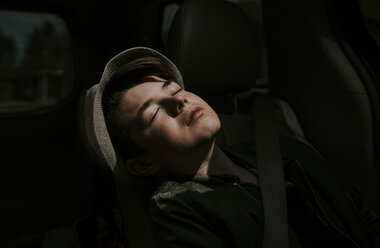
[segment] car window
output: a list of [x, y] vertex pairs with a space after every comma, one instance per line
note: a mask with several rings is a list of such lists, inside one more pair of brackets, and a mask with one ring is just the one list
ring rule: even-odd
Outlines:
[[73, 89], [73, 63], [69, 33], [64, 21], [57, 15], [49, 13], [28, 12], [0, 10], [0, 113], [27, 111], [49, 107], [56, 105], [69, 96]]

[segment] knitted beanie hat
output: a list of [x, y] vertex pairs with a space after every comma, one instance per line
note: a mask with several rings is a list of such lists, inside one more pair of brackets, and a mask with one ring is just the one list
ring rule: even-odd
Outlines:
[[119, 67], [141, 57], [155, 57], [159, 59], [163, 65], [168, 67], [174, 74], [176, 83], [184, 88], [182, 77], [177, 67], [166, 57], [160, 53], [150, 48], [144, 47], [136, 47], [125, 50], [113, 57], [106, 65], [100, 81], [99, 83], [92, 86], [87, 92], [85, 100], [85, 123], [86, 135], [91, 146], [100, 157], [104, 159], [106, 163], [114, 174], [117, 163], [122, 163], [121, 157], [116, 152], [112, 144], [106, 125], [102, 107], [102, 96], [105, 88], [113, 74], [117, 71]]

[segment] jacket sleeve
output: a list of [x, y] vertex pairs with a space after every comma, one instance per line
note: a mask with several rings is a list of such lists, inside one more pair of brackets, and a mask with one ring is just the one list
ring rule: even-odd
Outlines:
[[182, 195], [173, 197], [171, 196], [159, 195], [161, 196], [156, 196], [151, 200], [150, 209], [154, 234], [157, 248], [219, 248], [226, 247], [226, 245], [222, 239], [214, 230], [215, 230], [208, 219], [207, 214], [198, 207], [195, 207], [190, 198]]
[[365, 233], [372, 247], [380, 247], [380, 217], [376, 214], [368, 209], [363, 196], [359, 189], [355, 187], [351, 187], [346, 193], [347, 196], [353, 205], [359, 217], [361, 226]]

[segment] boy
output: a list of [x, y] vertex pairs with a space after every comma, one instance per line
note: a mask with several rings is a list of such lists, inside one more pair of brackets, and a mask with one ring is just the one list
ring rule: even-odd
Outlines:
[[[181, 75], [175, 65], [163, 55], [151, 49], [142, 47], [129, 49], [115, 56], [106, 66], [100, 84], [92, 87], [87, 95], [88, 101], [94, 103], [94, 113], [88, 112], [95, 131], [95, 139], [89, 139], [93, 146], [114, 171], [117, 161], [121, 161], [130, 174], [138, 177], [151, 178], [157, 181], [157, 188], [151, 199], [149, 208], [157, 247], [261, 247], [264, 218], [257, 175], [253, 171], [254, 162], [244, 159], [243, 153], [250, 151], [253, 155], [252, 144], [244, 144], [244, 148], [233, 151], [220, 149], [215, 143], [215, 137], [221, 125], [217, 114], [207, 103], [193, 93], [185, 91]], [[360, 199], [360, 195], [354, 190], [347, 190], [340, 180], [306, 152], [296, 157], [284, 149], [286, 160], [284, 166], [287, 182], [289, 230], [289, 247], [379, 247], [380, 219], [366, 210]]]

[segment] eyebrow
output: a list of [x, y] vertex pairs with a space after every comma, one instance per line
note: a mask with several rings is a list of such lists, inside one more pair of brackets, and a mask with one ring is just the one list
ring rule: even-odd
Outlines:
[[167, 80], [163, 83], [162, 88], [163, 89], [164, 89], [168, 87], [173, 81], [174, 80]]
[[[152, 104], [153, 100], [152, 97], [145, 102], [144, 103], [139, 109], [136, 116], [137, 116], [138, 120], [142, 123], [143, 123], [143, 114], [146, 109]], [[166, 89], [173, 81], [174, 80], [166, 80], [163, 84], [162, 86], [162, 90]]]

